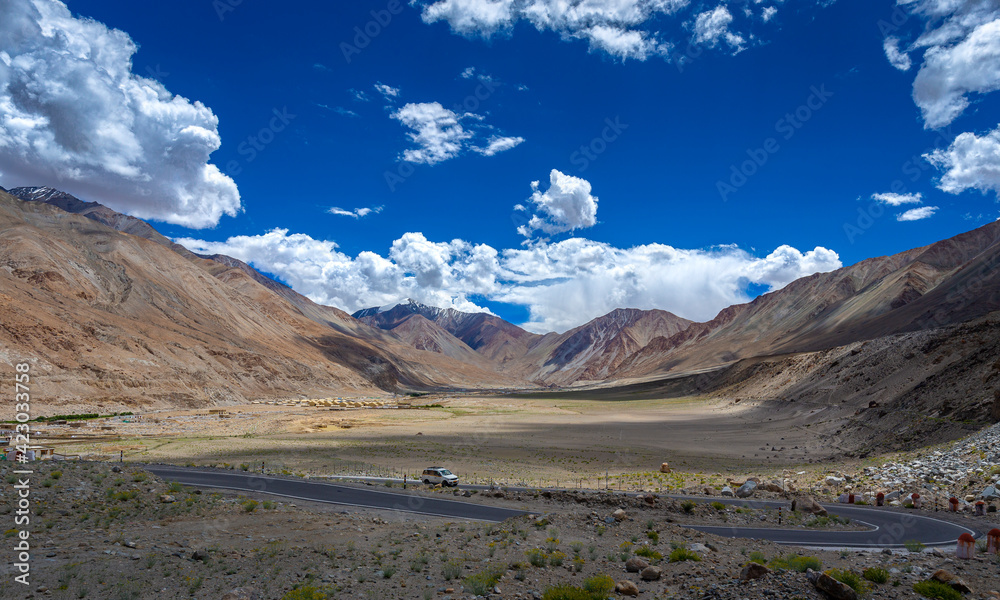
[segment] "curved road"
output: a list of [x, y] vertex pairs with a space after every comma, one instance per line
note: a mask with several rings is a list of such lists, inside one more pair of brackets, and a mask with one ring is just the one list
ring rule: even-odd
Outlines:
[[452, 518], [498, 522], [527, 513], [522, 511], [488, 506], [448, 499], [431, 498], [399, 491], [395, 492], [354, 487], [300, 479], [287, 479], [263, 476], [240, 472], [206, 471], [189, 468], [161, 465], [150, 465], [143, 468], [163, 479], [191, 486], [264, 493], [303, 500], [350, 506], [397, 511]]
[[[441, 498], [430, 498], [405, 492], [360, 488], [310, 480], [278, 478], [231, 471], [204, 470], [164, 465], [148, 465], [143, 468], [163, 479], [193, 486], [263, 493], [304, 500], [359, 507], [397, 511], [450, 518], [498, 522], [528, 513], [521, 511]], [[871, 526], [868, 530], [858, 531], [702, 526], [689, 526], [693, 529], [721, 536], [762, 539], [784, 544], [818, 547], [899, 548], [912, 539], [928, 546], [954, 545], [961, 534], [970, 533], [978, 537], [978, 532], [960, 525], [920, 514], [883, 509], [834, 504], [824, 506], [830, 514], [844, 517]], [[754, 508], [787, 508], [787, 503], [746, 499], [724, 499], [670, 495], [670, 498], [707, 502], [719, 501], [731, 505], [749, 505]], [[485, 489], [485, 486], [461, 486], [465, 488]], [[520, 488], [505, 489], [527, 491]]]

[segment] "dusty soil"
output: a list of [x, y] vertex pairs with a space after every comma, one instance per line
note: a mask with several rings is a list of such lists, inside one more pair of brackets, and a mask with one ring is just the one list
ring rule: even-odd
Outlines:
[[[98, 598], [102, 599], [177, 598], [218, 599], [235, 587], [250, 587], [265, 599], [304, 597], [286, 594], [316, 588], [319, 598], [470, 598], [476, 590], [477, 579], [495, 572], [493, 598], [531, 598], [558, 584], [580, 585], [595, 574], [637, 583], [641, 598], [820, 598], [803, 573], [779, 569], [754, 582], [742, 583], [736, 577], [750, 558], [766, 562], [792, 554], [814, 556], [824, 567], [854, 570], [880, 566], [890, 571], [888, 583], [873, 586], [872, 598], [913, 598], [912, 585], [942, 567], [962, 577], [976, 592], [970, 598], [993, 598], [1000, 561], [989, 558], [958, 562], [928, 553], [807, 552], [749, 540], [726, 540], [684, 528], [685, 511], [666, 501], [649, 507], [642, 499], [608, 495], [582, 503], [570, 495], [557, 494], [551, 498], [492, 498], [488, 501], [531, 507], [539, 516], [513, 519], [501, 524], [467, 523], [298, 502], [172, 487], [131, 465], [116, 473], [108, 463], [36, 463], [32, 487], [34, 556], [30, 587], [22, 589], [6, 582], [0, 589], [2, 598]], [[662, 572], [660, 580], [645, 582], [625, 569], [625, 560], [644, 553]], [[734, 508], [724, 512], [700, 505], [693, 519], [716, 522], [737, 517]], [[676, 548], [692, 551], [700, 560], [670, 561]], [[11, 486], [3, 486], [2, 511], [11, 513]], [[607, 522], [617, 508], [624, 508], [625, 520]], [[13, 467], [4, 462], [0, 472], [6, 481]], [[12, 564], [0, 565], [6, 579], [12, 576]], [[162, 494], [170, 494], [174, 502], [161, 502]], [[769, 518], [764, 511], [750, 516]]]
[[[607, 486], [606, 474], [611, 476], [611, 485], [625, 489], [674, 490], [697, 484], [708, 474], [743, 476], [750, 470], [771, 476], [822, 470], [811, 457], [826, 455], [825, 439], [814, 434], [807, 425], [817, 414], [809, 409], [768, 416], [755, 407], [699, 399], [594, 401], [574, 399], [529, 399], [511, 396], [491, 397], [470, 395], [421, 398], [431, 409], [335, 410], [319, 407], [288, 407], [253, 405], [227, 407], [227, 418], [210, 415], [204, 410], [145, 412], [141, 419], [123, 418], [94, 421], [81, 428], [44, 426], [45, 434], [68, 453], [110, 457], [124, 450], [128, 459], [200, 464], [266, 464], [269, 470], [324, 475], [351, 473], [412, 475], [432, 464], [444, 464], [467, 480], [495, 481], [508, 484], [597, 487]], [[683, 473], [659, 474], [663, 461]]]

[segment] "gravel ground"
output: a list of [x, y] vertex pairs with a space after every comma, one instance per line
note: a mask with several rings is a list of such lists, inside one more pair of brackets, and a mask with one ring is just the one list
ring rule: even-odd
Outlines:
[[[887, 569], [887, 583], [871, 586], [870, 598], [916, 598], [912, 586], [942, 567], [965, 580], [973, 592], [964, 597], [996, 600], [1000, 579], [1000, 560], [985, 556], [962, 562], [943, 554], [806, 551], [750, 540], [727, 540], [685, 528], [683, 522], [718, 523], [770, 518], [766, 511], [736, 512], [736, 506], [720, 511], [702, 504], [689, 515], [681, 504], [660, 499], [651, 507], [644, 499], [559, 493], [470, 499], [517, 505], [537, 513], [500, 524], [452, 522], [397, 513], [350, 510], [341, 507], [210, 492], [171, 486], [131, 465], [116, 473], [110, 464], [88, 463], [39, 463], [32, 484], [32, 567], [30, 587], [8, 583], [15, 573], [12, 560], [0, 566], [5, 580], [0, 598], [220, 599], [237, 587], [252, 588], [260, 599], [302, 598], [471, 598], [477, 590], [495, 598], [542, 598], [554, 585], [582, 586], [587, 579], [606, 574], [616, 583], [635, 582], [640, 598], [736, 598], [750, 600], [823, 597], [806, 575], [772, 560], [808, 554], [819, 562], [812, 567], [848, 569], [858, 573], [871, 566]], [[626, 570], [626, 561], [644, 553], [659, 578], [649, 582]], [[771, 564], [772, 572], [755, 581], [738, 580], [744, 565], [752, 559]], [[0, 511], [13, 522], [11, 486], [4, 485]], [[0, 473], [9, 484], [12, 466], [3, 464]], [[700, 560], [679, 560], [678, 548]], [[311, 587], [320, 591], [314, 596], [304, 595]], [[12, 547], [16, 537], [5, 538]]]

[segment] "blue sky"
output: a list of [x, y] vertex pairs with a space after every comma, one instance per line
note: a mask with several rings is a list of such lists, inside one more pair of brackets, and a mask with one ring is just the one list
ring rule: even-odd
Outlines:
[[[140, 119], [101, 143], [114, 144], [132, 133], [141, 149], [121, 157], [96, 150], [80, 175], [65, 176], [74, 165], [55, 154], [28, 167], [0, 145], [0, 185], [52, 185], [154, 221], [159, 230], [200, 252], [224, 252], [249, 261], [318, 301], [351, 310], [407, 297], [468, 310], [484, 308], [536, 330], [565, 329], [620, 306], [663, 308], [696, 320], [804, 275], [930, 243], [995, 220], [1000, 161], [998, 59], [992, 33], [999, 15], [988, 3], [890, 2], [590, 0], [571, 4], [589, 13], [560, 14], [546, 0], [438, 0], [394, 5], [383, 1], [254, 3], [229, 0], [149, 4], [110, 0], [69, 1], [69, 18], [50, 0], [19, 0], [27, 17], [94, 41], [103, 26], [126, 33], [138, 47], [112, 91], [156, 79], [167, 93], [154, 119], [163, 132], [150, 134]], [[85, 109], [52, 102], [46, 117], [70, 109], [73, 123], [107, 111], [90, 131], [106, 131], [117, 117], [100, 90], [68, 77]], [[106, 30], [94, 60], [105, 73], [128, 56], [127, 43]], [[187, 119], [200, 127], [175, 170], [164, 156]], [[58, 63], [45, 44], [14, 40], [0, 49]], [[15, 102], [17, 77], [0, 73]], [[121, 159], [114, 182], [100, 169]], [[181, 96], [186, 106], [171, 105], [169, 93]], [[52, 79], [70, 71], [53, 63]], [[360, 40], [355, 27], [377, 34]]]

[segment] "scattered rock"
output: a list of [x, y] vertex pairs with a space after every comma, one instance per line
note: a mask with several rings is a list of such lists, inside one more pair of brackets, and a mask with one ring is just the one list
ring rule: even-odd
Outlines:
[[167, 494], [162, 494], [159, 498], [161, 503], [172, 503], [176, 502], [176, 500], [174, 496]]
[[740, 581], [746, 581], [759, 579], [765, 576], [771, 572], [767, 567], [755, 562], [748, 562], [743, 568], [739, 576]]
[[208, 553], [203, 550], [195, 550], [192, 554], [191, 559], [195, 561], [203, 561], [201, 562], [207, 561], [208, 557]]
[[720, 495], [724, 497], [732, 497], [735, 495], [731, 487], [727, 486], [724, 486], [720, 492]]
[[625, 565], [627, 572], [633, 573], [637, 573], [648, 567], [649, 563], [645, 560], [639, 557], [634, 556], [629, 558]]
[[939, 569], [932, 574], [931, 579], [943, 583], [960, 592], [966, 594], [972, 593], [971, 589], [962, 579], [951, 573], [942, 569]]
[[641, 571], [640, 576], [643, 581], [655, 581], [660, 579], [661, 575], [661, 571], [659, 567], [653, 566], [648, 566]]
[[247, 587], [242, 587], [240, 588], [236, 588], [226, 593], [220, 600], [261, 600], [260, 596], [255, 589]]
[[612, 513], [612, 517], [613, 517], [615, 521], [622, 521], [626, 519], [627, 515], [624, 510], [619, 508]]
[[636, 597], [639, 595], [639, 590], [636, 584], [628, 580], [624, 580], [617, 583], [615, 589], [616, 592], [622, 595]]
[[829, 598], [833, 600], [858, 600], [858, 594], [849, 586], [838, 581], [824, 573], [810, 572], [809, 579], [817, 589]]
[[1000, 490], [995, 486], [989, 486], [984, 489], [980, 495], [986, 500], [991, 500], [1000, 499]]
[[810, 496], [804, 496], [797, 499], [796, 504], [796, 510], [797, 510], [819, 516], [827, 516], [827, 512], [815, 499]]
[[758, 484], [751, 480], [749, 480], [737, 489], [736, 496], [742, 498], [746, 498], [752, 496], [756, 490]]

